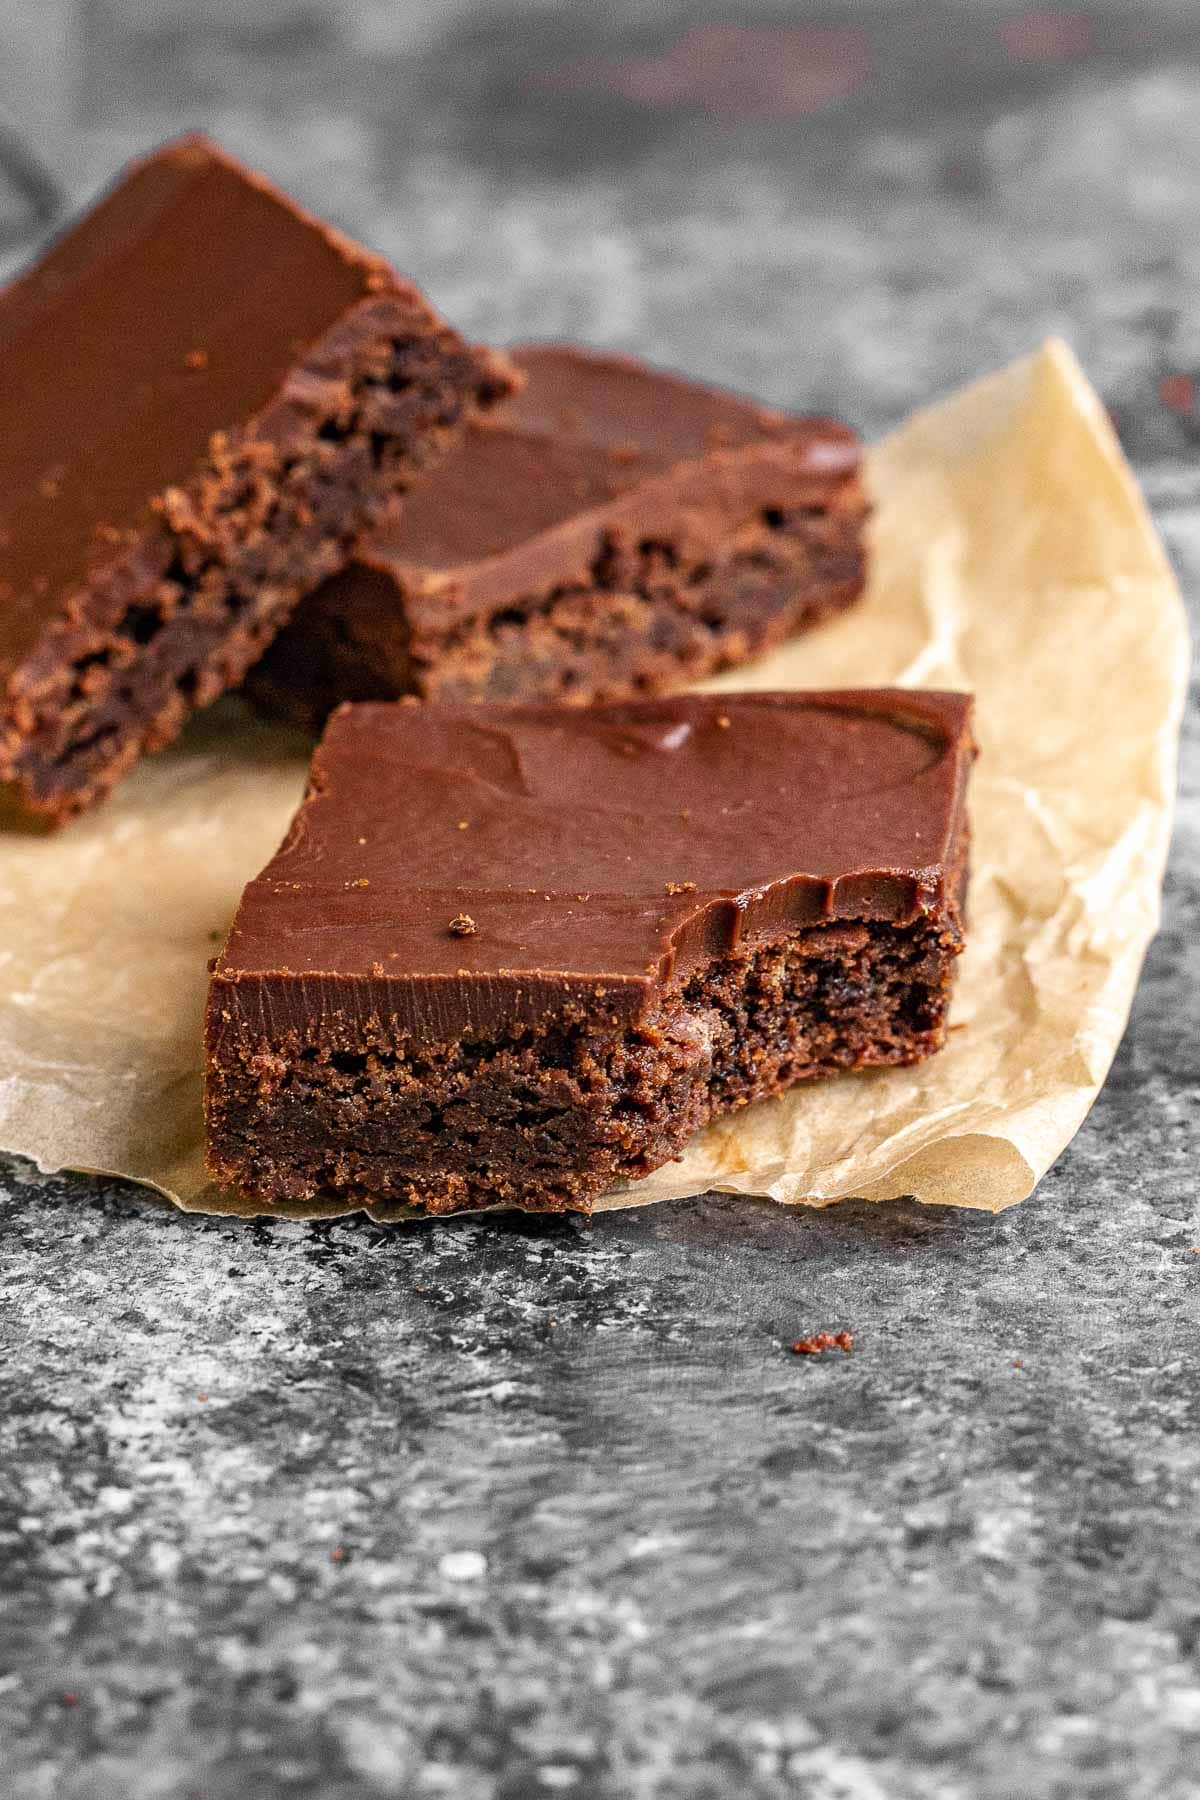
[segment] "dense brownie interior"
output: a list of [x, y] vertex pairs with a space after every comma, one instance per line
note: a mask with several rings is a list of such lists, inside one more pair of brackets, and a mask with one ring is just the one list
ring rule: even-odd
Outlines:
[[394, 490], [431, 460], [482, 384], [470, 352], [434, 339], [397, 297], [363, 301], [289, 376], [271, 415], [218, 441], [186, 484], [162, 497], [135, 549], [95, 576], [77, 605], [52, 622], [12, 679], [4, 740], [9, 773], [27, 807], [63, 819], [95, 802], [140, 755], [172, 741], [188, 714], [237, 684], [316, 577], [343, 564], [358, 533]]
[[934, 1052], [943, 1040], [954, 965], [963, 937], [956, 903], [937, 920], [904, 927], [858, 924], [821, 925], [732, 955], [719, 956], [665, 994], [656, 1010], [634, 1024], [565, 1011], [550, 1028], [413, 1049], [367, 1032], [352, 1051], [336, 1050], [319, 1034], [266, 1046], [256, 1032], [222, 1040], [209, 1101], [220, 1132], [213, 1163], [215, 1174], [228, 1184], [287, 1202], [329, 1193], [380, 1209], [416, 1207], [432, 1214], [499, 1204], [541, 1211], [583, 1209], [619, 1181], [638, 1178], [672, 1158], [709, 1120], [810, 1078], [849, 1069], [912, 1063]]

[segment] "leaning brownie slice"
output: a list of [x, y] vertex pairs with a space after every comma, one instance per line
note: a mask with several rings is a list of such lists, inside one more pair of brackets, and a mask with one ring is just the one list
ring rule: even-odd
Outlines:
[[271, 185], [199, 137], [169, 145], [140, 165], [0, 298], [0, 781], [20, 809], [56, 823], [95, 803], [140, 756], [174, 738], [187, 714], [241, 679], [304, 591], [345, 565], [353, 541], [439, 452], [466, 413], [507, 393], [514, 378], [505, 363], [464, 344], [390, 267], [298, 209]]
[[213, 1175], [269, 1204], [327, 1196], [437, 1213], [500, 1204], [539, 1210], [582, 1209], [617, 1180], [643, 1175], [673, 1156], [707, 1120], [816, 1074], [923, 1059], [942, 1044], [966, 885], [965, 783], [972, 752], [967, 697], [948, 694], [866, 691], [679, 698], [590, 709], [351, 706], [336, 713], [314, 760], [309, 793], [278, 856], [248, 888], [212, 980], [207, 1019], [207, 1122]]
[[863, 590], [865, 503], [859, 444], [850, 429], [830, 419], [790, 417], [626, 358], [543, 344], [511, 352], [526, 381], [522, 392], [472, 427], [429, 483], [334, 577], [305, 601], [251, 679], [252, 693], [270, 710], [316, 725], [337, 702], [415, 696], [443, 702], [532, 699], [583, 702], [664, 691], [744, 660], [783, 638], [849, 606]]

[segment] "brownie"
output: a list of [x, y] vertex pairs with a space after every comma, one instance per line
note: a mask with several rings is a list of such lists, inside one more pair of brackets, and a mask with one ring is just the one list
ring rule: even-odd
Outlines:
[[511, 352], [527, 381], [519, 394], [472, 427], [435, 476], [358, 554], [349, 567], [306, 600], [253, 677], [252, 691], [267, 709], [314, 726], [340, 701], [416, 696], [443, 702], [531, 699], [584, 702], [658, 692], [737, 664], [790, 634], [850, 605], [863, 590], [865, 511], [859, 444], [847, 428], [830, 420], [790, 417], [622, 357], [548, 343]]
[[0, 297], [0, 778], [9, 807], [57, 823], [95, 803], [142, 754], [173, 739], [189, 712], [239, 681], [304, 592], [345, 565], [353, 542], [445, 445], [467, 412], [508, 392], [513, 377], [504, 361], [468, 347], [388, 265], [306, 214], [203, 137], [173, 142], [139, 165]]
[[672, 1158], [706, 1121], [814, 1075], [921, 1060], [942, 1045], [966, 888], [965, 784], [972, 753], [969, 699], [961, 695], [866, 691], [670, 698], [589, 709], [356, 705], [337, 711], [315, 756], [308, 794], [279, 853], [247, 890], [212, 978], [207, 1017], [207, 1129], [212, 1174], [268, 1205], [325, 1197], [437, 1213], [499, 1204], [539, 1210], [587, 1209], [595, 1196]]

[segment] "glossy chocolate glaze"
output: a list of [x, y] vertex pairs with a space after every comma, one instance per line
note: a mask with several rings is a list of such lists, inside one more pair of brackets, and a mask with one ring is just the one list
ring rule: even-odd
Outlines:
[[[965, 784], [972, 753], [968, 696], [884, 691], [687, 696], [589, 709], [353, 706], [336, 713], [315, 756], [310, 791], [279, 854], [246, 892], [215, 981], [242, 986], [234, 1007], [243, 1021], [258, 1010], [272, 1034], [323, 1015], [339, 1037], [365, 1018], [386, 1016], [415, 1041], [436, 1042], [538, 1020], [567, 1000], [637, 1016], [664, 982], [735, 946], [827, 920], [860, 919], [909, 924], [958, 897], [965, 853]], [[475, 925], [468, 935], [450, 927], [463, 914]]]

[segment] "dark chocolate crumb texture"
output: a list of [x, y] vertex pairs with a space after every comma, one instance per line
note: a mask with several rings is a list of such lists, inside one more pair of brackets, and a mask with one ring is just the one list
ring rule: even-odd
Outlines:
[[623, 357], [546, 343], [510, 352], [526, 379], [522, 392], [472, 427], [429, 483], [334, 577], [306, 600], [252, 677], [252, 692], [267, 709], [316, 727], [337, 702], [416, 696], [440, 702], [550, 700], [581, 703], [660, 692], [735, 664], [853, 604], [863, 590], [865, 503], [859, 442], [848, 428], [830, 419], [790, 417]]
[[940, 1048], [961, 934], [968, 844], [964, 793], [972, 751], [968, 697], [900, 691], [687, 696], [588, 709], [358, 705], [337, 712], [315, 757], [309, 792], [278, 855], [248, 888], [212, 979], [207, 1020], [207, 1122], [213, 1175], [269, 1206], [325, 1196], [390, 1212], [495, 1206], [586, 1210], [597, 1195], [672, 1158], [707, 1120], [812, 1076], [876, 1065], [911, 1063]]
[[467, 346], [387, 264], [309, 216], [203, 137], [174, 142], [128, 172], [117, 186], [0, 297], [0, 777], [9, 807], [58, 823], [98, 801], [141, 754], [173, 739], [189, 712], [240, 680], [303, 593], [344, 566], [354, 541], [440, 452], [468, 413], [508, 393], [515, 377], [503, 360]]

